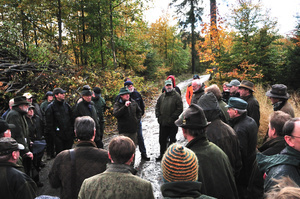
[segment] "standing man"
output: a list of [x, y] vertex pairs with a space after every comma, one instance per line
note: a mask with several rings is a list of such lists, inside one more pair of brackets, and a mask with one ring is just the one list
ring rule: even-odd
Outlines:
[[25, 172], [28, 176], [29, 174], [30, 176], [31, 162], [33, 158], [33, 153], [29, 150], [31, 140], [30, 142], [28, 125], [26, 121], [25, 116], [27, 114], [30, 103], [25, 99], [27, 98], [22, 96], [18, 96], [14, 98], [14, 103], [12, 107], [12, 109], [8, 114], [6, 119], [7, 123], [16, 125], [15, 126], [15, 128], [11, 129], [11, 137], [15, 139], [18, 143], [22, 144], [25, 148], [22, 152], [21, 150], [21, 155]]
[[198, 104], [203, 110], [208, 122], [211, 122], [206, 129], [207, 139], [212, 142], [222, 149], [228, 157], [234, 172], [234, 176], [237, 177], [242, 167], [242, 163], [240, 151], [240, 146], [239, 141], [236, 134], [232, 127], [225, 123], [221, 119], [221, 110], [218, 103], [217, 99], [212, 92], [205, 93], [199, 100]]
[[198, 101], [203, 94], [204, 94], [204, 90], [202, 81], [200, 79], [196, 79], [192, 81], [193, 94], [191, 102], [191, 104], [197, 104]]
[[245, 198], [250, 197], [252, 193], [251, 194], [248, 188], [253, 185], [249, 183], [250, 177], [252, 172], [254, 163], [256, 158], [256, 152], [257, 138], [258, 128], [256, 123], [251, 117], [247, 116], [247, 102], [242, 99], [235, 97], [230, 97], [228, 103], [228, 111], [230, 118], [231, 118], [229, 122], [232, 127], [235, 131], [240, 143], [241, 155], [243, 166], [237, 179], [236, 180], [237, 187], [239, 192], [239, 198]]
[[55, 98], [55, 100], [49, 104], [47, 109], [46, 112], [46, 127], [49, 134], [54, 137], [55, 143], [55, 147], [56, 155], [62, 151], [63, 150], [72, 148], [74, 135], [73, 126], [73, 120], [72, 111], [70, 105], [66, 102], [65, 101], [65, 95], [66, 91], [60, 88], [56, 88], [53, 90], [53, 94]]
[[[189, 106], [191, 103], [191, 102], [193, 94], [193, 89], [192, 84], [189, 84], [186, 91], [186, 100]], [[195, 74], [194, 76], [193, 74], [193, 80], [198, 79], [200, 79], [199, 75]]]
[[158, 118], [159, 128], [159, 136], [160, 150], [160, 154], [158, 158], [156, 158], [157, 162], [161, 160], [165, 151], [167, 147], [167, 142], [169, 137], [170, 138], [170, 142], [169, 144], [176, 142], [176, 135], [178, 131], [178, 127], [174, 124], [175, 121], [182, 112], [183, 110], [183, 105], [181, 97], [173, 88], [173, 85], [171, 80], [166, 80], [165, 83], [165, 88], [166, 92], [162, 93], [158, 99], [157, 102], [155, 109], [156, 118]]
[[85, 179], [100, 173], [104, 172], [106, 168], [106, 164], [110, 162], [108, 158], [107, 151], [102, 149], [98, 149], [94, 141], [96, 129], [95, 121], [89, 116], [84, 116], [82, 117], [77, 117], [75, 121], [75, 133], [78, 139], [78, 143], [76, 144], [75, 149], [67, 150], [62, 151], [55, 159], [51, 169], [49, 173], [49, 182], [53, 188], [60, 188], [60, 198], [65, 199], [77, 199], [78, 194], [82, 183]]
[[4, 121], [5, 120], [7, 115], [12, 108], [12, 106], [14, 103], [14, 99], [10, 99], [9, 102], [9, 107], [6, 111], [1, 117]]
[[86, 199], [95, 198], [100, 199], [105, 198], [124, 199], [122, 198], [141, 199], [154, 199], [151, 183], [138, 177], [138, 176], [133, 175], [134, 171], [133, 167], [130, 165], [134, 158], [134, 154], [136, 149], [134, 142], [129, 138], [125, 136], [117, 136], [112, 139], [109, 145], [109, 149], [108, 156], [112, 163], [107, 164], [107, 168], [105, 172], [94, 176], [89, 178], [84, 181], [79, 192], [78, 199]]
[[264, 156], [258, 153], [258, 161], [260, 164], [260, 168], [264, 168], [265, 176], [266, 176], [264, 186], [266, 192], [268, 192], [272, 186], [276, 184], [274, 180], [278, 180], [282, 177], [288, 177], [292, 180], [300, 187], [300, 166], [299, 168], [300, 162], [300, 118], [293, 118], [286, 122], [283, 128], [284, 138], [287, 145], [285, 149], [278, 154], [271, 156]]
[[268, 91], [267, 90], [266, 95], [271, 101], [273, 106], [273, 110], [276, 111], [280, 110], [288, 114], [293, 118], [295, 117], [294, 111], [292, 106], [291, 105], [288, 101], [288, 100], [290, 97], [288, 93], [287, 92], [287, 87], [283, 84], [276, 84], [271, 86], [273, 87]]
[[93, 90], [92, 101], [94, 102], [94, 106], [96, 110], [99, 119], [100, 129], [100, 140], [102, 140], [104, 134], [105, 124], [104, 113], [106, 109], [106, 103], [103, 97], [101, 97], [101, 89], [98, 87], [94, 87]]
[[24, 150], [24, 146], [16, 142], [13, 138], [8, 137], [0, 138], [0, 181], [1, 187], [0, 192], [1, 198], [10, 199], [31, 199], [36, 197], [37, 186], [34, 182], [29, 176], [19, 170], [22, 166], [16, 164], [19, 158], [20, 154], [20, 150]]
[[137, 139], [137, 130], [139, 122], [141, 118], [142, 112], [138, 104], [132, 99], [130, 99], [130, 93], [127, 87], [122, 87], [124, 88], [121, 88], [119, 93], [120, 97], [115, 103], [113, 107], [113, 115], [117, 118], [118, 124], [118, 128], [119, 134], [122, 134], [132, 139], [136, 146], [138, 142]]
[[36, 102], [33, 95], [28, 92], [26, 93], [24, 93], [23, 96], [26, 97], [27, 101], [36, 108], [34, 109], [35, 113], [35, 114], [39, 116], [41, 118], [43, 117], [42, 114], [40, 107]]
[[96, 127], [96, 133], [95, 138], [94, 140], [98, 148], [103, 148], [102, 137], [100, 134], [100, 127], [99, 120], [96, 109], [95, 110], [94, 104], [92, 101], [92, 92], [89, 86], [87, 85], [86, 84], [83, 88], [82, 93], [81, 91], [82, 100], [76, 104], [74, 111], [74, 115], [76, 119], [77, 117], [82, 116], [90, 116], [95, 121]]
[[229, 92], [230, 90], [229, 98], [232, 97], [239, 97], [239, 93], [238, 91], [240, 83], [240, 81], [236, 79], [232, 80], [229, 84], [225, 85], [230, 88]]
[[[124, 87], [127, 87], [130, 93], [130, 98], [136, 101], [140, 108], [142, 112], [142, 116], [144, 115], [145, 107], [145, 105], [141, 95], [140, 94], [135, 88], [133, 85], [134, 84], [130, 81], [126, 81], [124, 84]], [[137, 133], [139, 149], [141, 153], [141, 158], [144, 160], [149, 161], [150, 159], [151, 158], [147, 157], [146, 148], [144, 142], [144, 140], [142, 132], [142, 122], [141, 119], [138, 125], [137, 132]]]
[[259, 129], [260, 121], [260, 113], [259, 104], [255, 97], [253, 95], [254, 89], [254, 85], [251, 81], [245, 80], [243, 80], [239, 86], [239, 90], [240, 98], [244, 100], [248, 103], [247, 110], [247, 115], [255, 120], [256, 123]]
[[178, 118], [175, 123], [178, 127], [182, 127], [183, 136], [187, 139], [188, 143], [186, 147], [192, 150], [196, 155], [198, 159], [199, 168], [198, 169], [198, 181], [202, 182], [201, 193], [218, 198], [227, 199], [231, 199], [238, 198], [238, 195], [231, 165], [227, 156], [220, 148], [211, 142], [208, 141], [206, 137], [206, 133], [205, 129], [209, 124], [206, 119], [202, 109], [196, 104], [191, 104], [191, 106], [184, 111]]
[[[47, 152], [47, 159], [50, 160], [50, 159], [55, 157], [54, 149], [54, 137], [48, 132], [46, 128], [44, 128], [45, 139], [47, 144], [46, 150]], [[53, 100], [53, 92], [51, 91], [47, 91], [46, 96], [45, 94], [46, 99], [40, 106], [43, 117], [42, 119], [44, 123], [45, 126], [46, 124], [46, 110], [48, 106]]]
[[45, 99], [46, 98], [44, 102], [43, 101], [40, 107], [43, 117], [43, 118], [45, 117], [45, 113], [48, 105], [53, 101], [53, 92], [51, 91], [47, 91], [45, 95]]
[[262, 144], [262, 145], [258, 150], [263, 153], [261, 154], [268, 155], [274, 155], [279, 153], [286, 147], [286, 143], [284, 139], [283, 128], [284, 124], [289, 120], [292, 119], [290, 115], [281, 111], [275, 111], [270, 115], [268, 129], [268, 140]]

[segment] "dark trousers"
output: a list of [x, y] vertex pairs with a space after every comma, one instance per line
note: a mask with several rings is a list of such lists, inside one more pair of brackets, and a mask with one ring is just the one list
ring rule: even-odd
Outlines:
[[159, 137], [160, 149], [160, 155], [163, 155], [166, 150], [168, 146], [167, 147], [168, 137], [170, 140], [169, 145], [176, 142], [176, 135], [178, 131], [178, 127], [176, 125], [175, 127], [163, 126], [160, 125]]
[[71, 149], [74, 142], [73, 139], [68, 140], [64, 140], [57, 136], [55, 138], [55, 147], [56, 155], [57, 155], [62, 151], [67, 149]]
[[146, 155], [146, 150], [144, 142], [144, 140], [142, 132], [142, 122], [140, 121], [138, 125], [137, 133], [137, 137], [138, 141], [139, 149], [141, 153], [142, 154]]
[[54, 136], [51, 135], [47, 133], [45, 135], [46, 145], [47, 143], [46, 149], [47, 155], [51, 157], [54, 157], [54, 147], [55, 149], [54, 144]]

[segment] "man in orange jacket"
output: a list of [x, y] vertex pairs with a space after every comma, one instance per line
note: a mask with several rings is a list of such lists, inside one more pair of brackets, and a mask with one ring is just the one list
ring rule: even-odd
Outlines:
[[[193, 96], [193, 91], [192, 84], [189, 84], [186, 91], [186, 100], [189, 105], [191, 104], [192, 94]], [[198, 79], [200, 79], [199, 75], [195, 74], [193, 77], [193, 80]]]

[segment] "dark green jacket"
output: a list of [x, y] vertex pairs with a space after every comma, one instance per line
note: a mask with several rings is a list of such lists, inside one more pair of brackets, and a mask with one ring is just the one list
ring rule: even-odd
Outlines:
[[15, 126], [15, 128], [12, 128], [11, 131], [11, 137], [13, 138], [19, 143], [23, 145], [24, 145], [25, 148], [21, 154], [29, 152], [30, 140], [29, 136], [29, 132], [28, 125], [25, 118], [26, 112], [18, 108], [20, 107], [13, 107], [11, 111], [8, 114], [6, 118], [7, 123], [16, 125]]
[[142, 112], [138, 104], [132, 99], [130, 99], [131, 103], [128, 107], [125, 106], [125, 102], [120, 98], [115, 103], [113, 107], [113, 115], [117, 118], [118, 124], [118, 130], [120, 134], [127, 133], [132, 134], [137, 132], [137, 127], [142, 115]]
[[20, 171], [20, 166], [13, 163], [7, 162], [1, 162], [0, 165], [0, 184], [1, 186], [0, 190], [0, 194], [1, 198], [6, 199], [32, 199], [36, 197], [37, 186], [36, 185], [34, 181], [28, 176], [24, 173]]
[[283, 176], [287, 176], [291, 178], [299, 187], [300, 185], [300, 152], [289, 146], [288, 146], [279, 154], [274, 155], [270, 156], [267, 156], [260, 153], [257, 153], [257, 159], [260, 171], [267, 174], [266, 175], [264, 186], [265, 192], [267, 192], [272, 186], [276, 184], [273, 180], [274, 179], [278, 179]]
[[102, 97], [96, 98], [93, 97], [92, 100], [94, 102], [94, 106], [96, 110], [99, 120], [100, 124], [102, 122], [104, 122], [104, 117], [103, 115], [105, 111], [106, 106], [106, 102], [105, 101]]
[[74, 116], [75, 118], [83, 116], [90, 116], [94, 121], [96, 125], [96, 132], [95, 141], [98, 141], [100, 138], [100, 125], [99, 120], [96, 109], [95, 110], [94, 103], [91, 101], [90, 103], [82, 99], [82, 101], [77, 104], [76, 105], [74, 111]]
[[198, 181], [202, 182], [201, 193], [207, 195], [212, 196], [218, 198], [227, 199], [231, 199], [238, 198], [238, 195], [232, 168], [228, 158], [226, 154], [217, 146], [211, 142], [208, 141], [205, 135], [199, 135], [199, 136], [190, 141], [186, 146], [188, 148], [192, 150], [196, 155], [198, 159], [199, 166], [198, 175]]
[[177, 126], [174, 123], [182, 112], [183, 110], [183, 105], [181, 97], [174, 89], [170, 92], [166, 92], [162, 93], [160, 97], [158, 98], [157, 103], [155, 109], [156, 118], [158, 118], [158, 123], [162, 126], [169, 126], [173, 127]]
[[260, 109], [259, 104], [255, 97], [254, 98], [253, 94], [249, 94], [251, 95], [244, 97], [240, 97], [248, 103], [247, 110], [247, 115], [255, 120], [256, 123], [259, 128], [260, 124]]
[[169, 199], [173, 198], [178, 199], [214, 199], [214, 197], [212, 197], [205, 195], [201, 194], [201, 188], [202, 184], [201, 182], [185, 181], [179, 181], [177, 182], [167, 182], [162, 185], [161, 188], [162, 195], [164, 196], [164, 199]]
[[154, 199], [154, 197], [151, 183], [136, 176], [132, 174], [134, 169], [131, 166], [123, 164], [116, 164], [107, 164], [107, 168], [105, 172], [94, 176], [89, 178], [84, 181], [79, 192], [78, 199], [89, 199], [93, 198], [102, 199]]

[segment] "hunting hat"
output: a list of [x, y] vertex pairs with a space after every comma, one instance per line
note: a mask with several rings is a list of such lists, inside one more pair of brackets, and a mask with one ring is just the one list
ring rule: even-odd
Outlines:
[[122, 87], [120, 90], [119, 95], [130, 94], [130, 93], [127, 87]]
[[15, 128], [15, 125], [13, 124], [8, 124], [5, 120], [1, 119], [0, 120], [0, 134], [3, 134], [6, 130], [10, 129]]
[[229, 84], [225, 85], [229, 87], [235, 86], [239, 86], [240, 85], [240, 81], [236, 79], [232, 80]]
[[83, 88], [81, 92], [81, 95], [84, 96], [92, 96], [92, 92], [90, 86], [89, 85], [85, 85], [84, 87], [83, 85]]
[[198, 102], [198, 105], [204, 110], [202, 111], [215, 110], [220, 110], [219, 104], [216, 97], [215, 96], [212, 92], [208, 92], [208, 93], [203, 94], [200, 98]]
[[268, 91], [266, 92], [266, 96], [274, 98], [287, 99], [289, 99], [290, 96], [289, 95], [287, 92], [287, 86], [286, 86], [283, 84], [276, 84], [271, 86], [273, 87]]
[[171, 80], [166, 80], [165, 82], [165, 86], [168, 85], [172, 85], [173, 87], [173, 84]]
[[4, 137], [0, 138], [0, 156], [6, 155], [12, 153], [14, 151], [20, 150], [24, 150], [24, 146], [22, 144], [18, 144], [15, 139], [14, 139], [10, 137]]
[[66, 93], [66, 91], [60, 88], [55, 88], [53, 91], [53, 95], [61, 94]]
[[23, 96], [27, 98], [25, 99], [29, 99], [33, 97], [33, 95], [27, 92], [28, 93], [24, 93]]
[[15, 106], [24, 105], [22, 104], [30, 105], [31, 103], [26, 100], [26, 97], [22, 96], [18, 96], [14, 98], [14, 104], [12, 105], [13, 107]]
[[93, 90], [95, 96], [100, 96], [101, 94], [101, 89], [98, 87], [94, 87]]
[[254, 92], [254, 84], [250, 81], [246, 80], [242, 80], [241, 85], [240, 83], [239, 88], [244, 88], [248, 89], [253, 92]]
[[234, 108], [242, 110], [246, 110], [248, 105], [248, 103], [242, 99], [237, 97], [230, 97], [228, 103], [229, 104], [225, 107], [232, 108]]
[[175, 122], [175, 125], [179, 127], [190, 129], [202, 129], [209, 125], [209, 124], [201, 107], [195, 104], [191, 104], [179, 117]]
[[167, 149], [162, 159], [161, 165], [163, 177], [167, 182], [184, 181], [196, 181], [198, 178], [198, 161], [197, 157], [193, 151], [187, 148], [176, 143], [174, 143]]
[[53, 96], [53, 92], [51, 91], [47, 91], [45, 95], [46, 97], [51, 96]]
[[196, 75], [193, 75], [193, 79], [200, 79], [200, 78], [198, 74], [194, 74]]
[[124, 88], [126, 86], [133, 85], [133, 82], [129, 81], [125, 81], [127, 82], [124, 82]]

